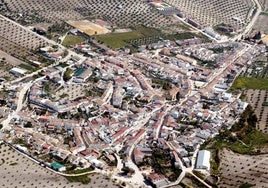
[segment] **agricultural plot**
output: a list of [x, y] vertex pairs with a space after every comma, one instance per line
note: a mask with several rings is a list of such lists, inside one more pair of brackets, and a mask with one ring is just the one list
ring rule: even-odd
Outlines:
[[148, 4], [141, 0], [131, 0], [127, 1], [119, 0], [103, 0], [99, 1], [91, 0], [83, 0], [86, 6], [92, 14], [104, 19], [111, 23], [113, 23], [120, 26], [127, 27], [138, 25], [145, 25], [146, 27], [161, 28], [171, 25], [177, 22], [172, 19], [172, 18], [165, 16], [161, 14]]
[[264, 11], [268, 11], [268, 1], [266, 0], [259, 0], [260, 5], [261, 3], [262, 8]]
[[109, 24], [121, 27], [128, 27], [142, 24], [148, 27], [152, 27], [162, 29], [166, 29], [166, 27], [171, 26], [176, 31], [180, 30], [180, 28], [175, 26], [178, 24], [178, 20], [171, 16], [164, 16], [146, 2], [139, 0], [131, 0], [127, 1], [119, 0], [103, 0], [99, 1], [91, 0], [50, 0], [46, 1], [40, 0], [33, 1], [29, 0], [0, 0], [0, 13], [8, 17], [25, 25], [31, 25], [43, 22], [56, 23], [71, 20], [82, 20], [86, 18], [100, 18], [107, 21]]
[[48, 45], [48, 43], [43, 39], [36, 35], [30, 31], [27, 30], [12, 22], [5, 19], [0, 16], [0, 50], [1, 50], [11, 55], [19, 58], [23, 58], [27, 59], [28, 56], [35, 56], [32, 52], [41, 47]]
[[252, 156], [248, 155], [244, 155], [238, 154], [226, 149], [224, 149], [220, 152], [219, 156], [221, 160], [220, 168], [221, 176], [220, 181], [217, 187], [223, 187], [227, 188], [244, 186], [249, 185], [246, 187], [255, 186], [253, 187], [263, 188], [267, 187], [268, 181], [268, 154], [262, 155], [254, 155]]
[[238, 0], [234, 1], [218, 0], [167, 0], [166, 2], [174, 6], [183, 13], [185, 17], [190, 18], [194, 20], [204, 27], [209, 26], [214, 26], [218, 24], [224, 23], [230, 25], [231, 25], [235, 28], [240, 29], [249, 21], [251, 17], [253, 12], [253, 8], [254, 4], [251, 0]]
[[268, 34], [268, 12], [264, 13], [261, 13], [258, 18], [256, 22], [253, 27], [253, 30], [251, 31], [256, 32], [260, 31], [266, 34]]
[[73, 46], [77, 44], [79, 44], [85, 41], [86, 39], [81, 36], [69, 35], [67, 35], [64, 40], [63, 39], [62, 45], [68, 47]]
[[[83, 176], [73, 177], [66, 178], [55, 173], [43, 167], [32, 161], [23, 155], [15, 151], [6, 145], [1, 143], [0, 148], [0, 170], [1, 180], [0, 187], [11, 188], [24, 188], [51, 188], [49, 187], [58, 188], [65, 188], [69, 187], [82, 188], [106, 188], [104, 187], [114, 188], [118, 187], [118, 183], [109, 179], [109, 178], [104, 176], [100, 174], [92, 174], [87, 176]], [[78, 181], [84, 181], [86, 177], [88, 181], [83, 183]]]
[[120, 48], [129, 45], [139, 46], [145, 44], [149, 44], [158, 41], [161, 34], [162, 33], [158, 30], [153, 28], [150, 28], [139, 25], [140, 26], [133, 27], [133, 30], [128, 32], [118, 33], [112, 33], [104, 35], [95, 36], [95, 38], [101, 42], [105, 43], [107, 45], [112, 48]]
[[127, 42], [125, 41], [129, 40], [142, 38], [144, 36], [141, 33], [133, 31], [125, 33], [113, 33], [105, 35], [96, 36], [95, 38], [99, 41], [105, 43], [108, 47], [115, 48], [119, 48], [123, 47], [127, 45]]
[[232, 89], [242, 89], [240, 88], [249, 89], [254, 89], [258, 90], [262, 89], [267, 90], [268, 88], [268, 68], [267, 55], [265, 54], [263, 54], [258, 57], [252, 60], [254, 62], [239, 76], [235, 81], [232, 86]]
[[247, 102], [249, 102], [254, 109], [254, 111], [258, 118], [257, 127], [260, 130], [264, 132], [268, 133], [268, 105], [266, 105], [268, 101], [268, 90], [256, 90], [250, 89], [246, 91], [246, 98]]
[[[84, 16], [80, 13], [88, 12], [86, 8], [85, 10], [79, 0], [58, 0], [60, 1], [50, 0], [47, 1], [39, 0], [34, 1], [30, 0], [18, 0], [20, 1], [12, 0], [2, 0], [4, 6], [1, 12], [5, 15], [11, 17], [15, 20], [21, 23], [26, 24], [30, 24], [42, 22], [46, 21], [49, 22], [58, 22], [63, 20], [76, 19], [80, 19]], [[21, 19], [21, 16], [18, 16], [18, 14], [22, 14], [25, 19]]]

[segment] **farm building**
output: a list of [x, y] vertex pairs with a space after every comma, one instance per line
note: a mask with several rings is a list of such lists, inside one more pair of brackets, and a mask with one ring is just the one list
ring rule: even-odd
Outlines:
[[210, 159], [211, 155], [210, 151], [204, 150], [200, 150], [198, 153], [198, 155], [196, 165], [196, 169], [201, 169], [210, 170]]
[[12, 74], [16, 76], [23, 76], [27, 71], [27, 70], [20, 68], [15, 67], [11, 69], [10, 72]]

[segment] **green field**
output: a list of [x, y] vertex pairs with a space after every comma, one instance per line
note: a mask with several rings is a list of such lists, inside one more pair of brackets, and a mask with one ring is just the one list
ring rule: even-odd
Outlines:
[[245, 77], [238, 77], [234, 82], [231, 88], [231, 90], [240, 89], [260, 89], [267, 90], [268, 88], [268, 78], [261, 78]]
[[127, 40], [142, 38], [143, 36], [140, 32], [136, 31], [130, 31], [132, 32], [120, 33], [109, 33], [111, 34], [101, 35], [95, 36], [96, 40], [100, 41], [104, 43], [109, 47], [114, 49], [119, 48], [125, 47], [127, 44]]
[[69, 35], [67, 35], [62, 43], [63, 46], [68, 47], [78, 44], [83, 43], [81, 42], [85, 41], [85, 38], [81, 36]]
[[19, 64], [18, 66], [21, 68], [28, 70], [28, 71], [33, 72], [39, 69], [28, 64]]
[[90, 177], [87, 176], [89, 175], [80, 175], [78, 176], [64, 176], [68, 181], [73, 182], [81, 182], [83, 184], [89, 184], [91, 181]]
[[133, 27], [131, 32], [121, 33], [113, 33], [102, 35], [98, 35], [94, 38], [100, 42], [104, 43], [109, 47], [114, 49], [119, 48], [121, 48], [126, 46], [130, 46], [133, 44], [137, 45], [137, 46], [141, 45], [145, 45], [149, 43], [151, 43], [158, 42], [160, 37], [164, 39], [173, 40], [187, 39], [195, 37], [205, 38], [206, 40], [206, 37], [200, 34], [198, 34], [190, 32], [179, 33], [166, 35], [159, 30], [157, 29], [145, 27], [141, 25]]
[[156, 36], [160, 35], [161, 32], [159, 30], [152, 28], [145, 27], [141, 25], [140, 25], [132, 28], [130, 28], [134, 31], [123, 33], [113, 33], [102, 35], [95, 36], [96, 40], [97, 40], [104, 43], [109, 47], [114, 48], [112, 49], [121, 48], [130, 45], [129, 43], [131, 40], [145, 38]]

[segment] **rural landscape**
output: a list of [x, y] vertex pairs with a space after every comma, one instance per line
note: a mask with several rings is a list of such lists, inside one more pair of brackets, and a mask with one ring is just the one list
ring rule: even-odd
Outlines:
[[35, 188], [39, 187], [66, 188], [72, 187], [77, 188], [89, 187], [96, 188], [198, 188], [203, 187], [236, 188], [267, 188], [268, 182], [268, 0], [260, 0], [94, 0], [0, 0], [0, 164], [1, 176], [0, 187], [11, 188]]

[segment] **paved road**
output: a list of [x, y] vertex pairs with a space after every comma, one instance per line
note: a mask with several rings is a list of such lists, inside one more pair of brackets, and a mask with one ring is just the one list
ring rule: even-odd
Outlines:
[[9, 124], [12, 119], [16, 116], [17, 116], [18, 112], [20, 112], [20, 109], [21, 111], [23, 105], [23, 101], [29, 88], [31, 87], [32, 83], [30, 82], [26, 84], [22, 84], [21, 87], [23, 87], [19, 92], [19, 94], [17, 106], [16, 110], [11, 114], [10, 113], [7, 119], [6, 119], [2, 122], [3, 128], [4, 129], [10, 130], [8, 129], [10, 129]]

